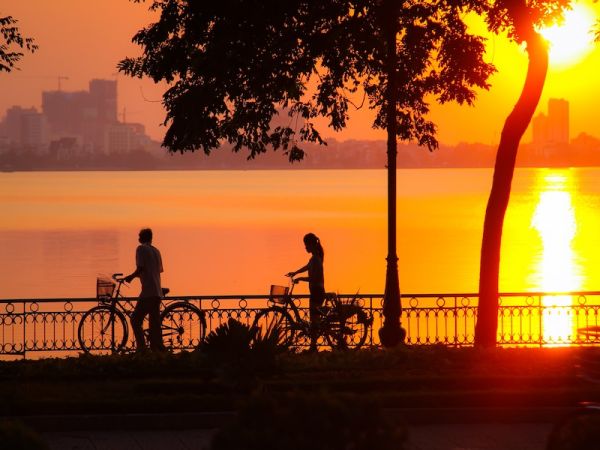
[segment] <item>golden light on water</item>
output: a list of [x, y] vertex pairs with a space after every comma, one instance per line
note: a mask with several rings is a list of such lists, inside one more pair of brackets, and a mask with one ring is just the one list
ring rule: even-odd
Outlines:
[[[537, 230], [542, 241], [542, 254], [538, 267], [538, 271], [541, 285], [540, 290], [548, 292], [566, 292], [580, 289], [580, 280], [572, 244], [577, 228], [571, 195], [572, 180], [568, 173], [564, 174], [549, 173], [540, 180], [542, 186], [538, 203], [532, 221], [532, 227]], [[543, 337], [546, 342], [567, 341], [574, 331], [574, 326], [572, 318], [565, 307], [571, 306], [573, 301], [572, 296], [547, 296], [542, 299], [543, 305], [550, 308], [545, 310], [543, 320]]]

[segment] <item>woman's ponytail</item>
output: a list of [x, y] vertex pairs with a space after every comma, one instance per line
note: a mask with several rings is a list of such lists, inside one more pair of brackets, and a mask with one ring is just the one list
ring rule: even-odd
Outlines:
[[320, 239], [313, 233], [309, 233], [304, 236], [304, 240], [305, 244], [309, 244], [313, 245], [316, 250], [316, 253], [323, 262], [324, 258], [324, 250], [320, 242]]

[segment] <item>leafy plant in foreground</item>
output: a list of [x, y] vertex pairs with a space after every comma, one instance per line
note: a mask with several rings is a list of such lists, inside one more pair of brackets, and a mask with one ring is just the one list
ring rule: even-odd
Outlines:
[[267, 370], [274, 367], [277, 355], [287, 350], [287, 346], [281, 345], [279, 337], [280, 330], [276, 328], [265, 330], [243, 324], [236, 320], [230, 318], [227, 323], [221, 325], [209, 333], [205, 340], [200, 347], [200, 351], [204, 353], [210, 362], [223, 366], [227, 366], [238, 369], [245, 369], [246, 371]]

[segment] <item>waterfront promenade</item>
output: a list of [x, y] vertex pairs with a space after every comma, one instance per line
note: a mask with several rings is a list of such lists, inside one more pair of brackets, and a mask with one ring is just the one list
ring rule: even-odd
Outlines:
[[[532, 292], [500, 294], [498, 341], [499, 346], [552, 346], [597, 344], [598, 340], [589, 336], [580, 336], [575, 332], [580, 327], [600, 326], [600, 292], [595, 291], [577, 292]], [[36, 359], [51, 356], [75, 356], [82, 351], [81, 340], [89, 338], [78, 329], [86, 311], [99, 304], [96, 298], [64, 298], [59, 299], [0, 299], [0, 359]], [[406, 294], [402, 296], [402, 325], [407, 331], [406, 344], [419, 346], [437, 344], [460, 347], [473, 345], [475, 320], [477, 313], [478, 293], [456, 293], [452, 294]], [[206, 335], [231, 318], [251, 325], [257, 313], [272, 304], [268, 295], [222, 295], [218, 296], [170, 296], [165, 299], [164, 306], [182, 302], [195, 306], [205, 320], [201, 325], [196, 314], [181, 314], [177, 316], [186, 335], [180, 340], [184, 343], [175, 350], [194, 350]], [[380, 345], [377, 331], [383, 321], [382, 294], [337, 294], [343, 302], [356, 302], [374, 322], [365, 341], [365, 347], [376, 347]], [[294, 295], [295, 300], [305, 316], [308, 310], [307, 295]], [[130, 330], [125, 338], [127, 349], [133, 349], [133, 338]], [[131, 298], [128, 305], [129, 310], [137, 299]]]

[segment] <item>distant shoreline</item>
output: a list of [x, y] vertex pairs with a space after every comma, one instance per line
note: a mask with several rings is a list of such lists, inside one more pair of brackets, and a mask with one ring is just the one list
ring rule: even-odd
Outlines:
[[[183, 170], [334, 170], [385, 169], [387, 162], [386, 142], [382, 141], [350, 141], [338, 142], [332, 139], [326, 147], [311, 143], [304, 144], [305, 155], [303, 161], [291, 163], [283, 151], [268, 150], [250, 159], [248, 150], [233, 152], [231, 148], [224, 146], [205, 155], [202, 151], [179, 153], [170, 153], [158, 143], [146, 148], [140, 148], [126, 152], [109, 154], [101, 152], [85, 151], [78, 147], [57, 149], [49, 152], [41, 149], [10, 147], [0, 150], [0, 172], [33, 171], [150, 171]], [[455, 146], [440, 144], [439, 148], [433, 151], [408, 143], [399, 143], [397, 153], [397, 169], [450, 168], [458, 169], [473, 168], [494, 168], [497, 146], [478, 143], [461, 143]], [[530, 143], [520, 144], [516, 164], [520, 168], [553, 168], [600, 167], [600, 139], [582, 134], [567, 144], [550, 146], [541, 148]]]

